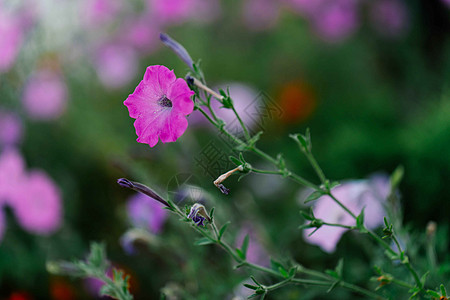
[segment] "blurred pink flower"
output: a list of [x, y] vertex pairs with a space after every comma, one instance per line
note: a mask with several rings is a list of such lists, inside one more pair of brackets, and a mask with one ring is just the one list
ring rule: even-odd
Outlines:
[[114, 0], [83, 0], [81, 10], [81, 15], [86, 25], [93, 26], [97, 26], [106, 24], [112, 22], [117, 16], [120, 12], [122, 6], [120, 1]]
[[440, 0], [449, 8], [450, 8], [450, 0]]
[[319, 10], [319, 9], [323, 4], [327, 0], [317, 0], [313, 1], [309, 0], [287, 0], [288, 4], [297, 12], [302, 15], [308, 17], [312, 15]]
[[105, 87], [114, 89], [122, 87], [130, 82], [134, 77], [138, 68], [138, 56], [134, 49], [127, 45], [118, 43], [109, 43], [99, 47], [95, 55], [95, 67], [100, 80]]
[[14, 198], [11, 204], [20, 225], [29, 232], [43, 235], [47, 235], [52, 233], [60, 227], [62, 219], [62, 207], [60, 191], [53, 181], [46, 174], [41, 171], [31, 171], [22, 183], [20, 189], [14, 194]]
[[0, 149], [3, 147], [17, 144], [21, 140], [22, 136], [22, 123], [20, 119], [16, 114], [9, 112], [0, 110]]
[[181, 23], [185, 21], [190, 18], [195, 10], [195, 7], [198, 0], [148, 0], [149, 7], [152, 14], [158, 21], [165, 24], [168, 23]]
[[[390, 192], [390, 185], [388, 176], [377, 175], [368, 180], [350, 181], [342, 184], [333, 189], [333, 195], [351, 210], [355, 215], [359, 215], [363, 208], [365, 213], [365, 224], [369, 229], [373, 229], [383, 224], [383, 218], [385, 215], [384, 203]], [[314, 202], [314, 213], [315, 217], [329, 223], [337, 223], [350, 226], [355, 226], [355, 220], [338, 205], [329, 196], [323, 196]], [[307, 242], [318, 245], [326, 252], [334, 252], [336, 246], [342, 235], [346, 232], [346, 228], [334, 227], [324, 225], [309, 237], [308, 235], [316, 229], [314, 228], [308, 228], [303, 231], [304, 238]]]
[[25, 110], [30, 117], [30, 118], [38, 120], [51, 120], [59, 118], [66, 111], [67, 101], [67, 88], [62, 75], [58, 72], [47, 69], [42, 69], [30, 76], [24, 88], [22, 100]]
[[152, 233], [159, 234], [162, 230], [165, 221], [168, 216], [168, 211], [164, 209], [162, 205], [158, 202], [152, 199], [145, 195], [139, 193], [130, 197], [127, 203], [127, 210], [128, 216], [133, 226], [150, 230]]
[[372, 24], [377, 31], [381, 34], [388, 37], [397, 37], [403, 34], [407, 29], [409, 25], [409, 20], [407, 8], [404, 2], [400, 0], [381, 0], [373, 2], [370, 13], [370, 17]]
[[[259, 100], [257, 90], [250, 86], [239, 83], [229, 83], [227, 84], [220, 84], [217, 89], [221, 88], [226, 91], [229, 88], [231, 99], [232, 97], [235, 108], [245, 125], [250, 128], [254, 127], [261, 117], [260, 106], [262, 104]], [[217, 100], [212, 100], [212, 107], [217, 111], [217, 116], [224, 120], [230, 130], [233, 128], [241, 128], [234, 113], [231, 109], [221, 108], [222, 105]]]
[[0, 73], [8, 71], [13, 65], [15, 61], [20, 50], [20, 48], [23, 42], [24, 34], [21, 22], [19, 18], [13, 15], [0, 10]]
[[164, 66], [158, 65], [147, 67], [143, 79], [136, 88], [134, 92], [128, 96], [124, 103], [128, 108], [130, 117], [136, 119], [134, 124], [138, 137], [137, 141], [141, 143], [146, 143], [153, 147], [158, 143], [158, 137], [163, 143], [176, 141], [187, 129], [188, 123], [185, 116], [190, 114], [193, 110], [194, 104], [190, 97], [195, 93], [188, 86], [184, 79], [180, 78], [176, 79], [175, 73]]
[[249, 237], [249, 242], [248, 246], [246, 259], [250, 262], [256, 264], [268, 267], [270, 264], [270, 259], [269, 255], [265, 249], [262, 245], [262, 242], [256, 231], [251, 224], [244, 224], [241, 229], [239, 234], [236, 240], [236, 248], [240, 249], [244, 240], [246, 235], [250, 236]]
[[247, 27], [253, 30], [263, 30], [268, 29], [274, 27], [278, 19], [279, 15], [279, 6], [278, 1], [274, 0], [245, 0], [244, 5], [243, 14], [245, 23]]
[[25, 167], [23, 158], [17, 150], [13, 148], [7, 148], [1, 152], [0, 157], [0, 203], [5, 203], [11, 204], [13, 199], [19, 190], [23, 189], [22, 183], [25, 177]]
[[336, 43], [346, 39], [355, 32], [359, 25], [357, 10], [357, 3], [352, 0], [334, 0], [328, 2], [324, 5], [316, 12], [311, 17], [312, 27], [318, 36], [325, 41], [331, 43]]
[[154, 50], [159, 44], [159, 27], [151, 20], [153, 19], [146, 15], [136, 18], [135, 16], [129, 19], [125, 24], [121, 30], [120, 36], [124, 41], [124, 42], [138, 50], [146, 54]]

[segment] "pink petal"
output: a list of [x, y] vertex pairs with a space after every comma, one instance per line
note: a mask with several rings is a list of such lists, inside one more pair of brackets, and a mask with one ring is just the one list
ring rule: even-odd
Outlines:
[[176, 141], [185, 131], [187, 129], [188, 123], [188, 122], [184, 116], [180, 115], [172, 115], [170, 118], [166, 119], [166, 126], [163, 127], [163, 129], [160, 134], [160, 138], [163, 143]]
[[143, 81], [149, 84], [153, 87], [154, 91], [159, 91], [160, 96], [167, 95], [170, 87], [176, 79], [176, 77], [173, 70], [169, 70], [167, 67], [160, 65], [151, 66], [147, 67], [144, 77]]
[[168, 98], [172, 101], [173, 105], [173, 110], [183, 114], [184, 115], [188, 115], [193, 112], [194, 104], [192, 100], [191, 101], [191, 96], [195, 93], [188, 86], [184, 79], [178, 78], [172, 85], [167, 95]]

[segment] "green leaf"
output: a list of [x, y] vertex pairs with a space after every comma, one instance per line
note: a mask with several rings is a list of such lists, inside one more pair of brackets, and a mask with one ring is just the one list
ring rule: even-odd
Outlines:
[[228, 222], [226, 223], [221, 227], [219, 231], [218, 237], [219, 241], [221, 239], [223, 235], [230, 223], [231, 222]]
[[442, 296], [447, 297], [447, 294], [445, 286], [442, 284], [441, 283], [440, 288], [441, 294]]
[[240, 250], [242, 249], [236, 248], [235, 250], [237, 254], [240, 258], [245, 260], [245, 254]]
[[438, 298], [439, 299], [441, 295], [435, 291], [433, 290], [428, 290], [427, 289], [426, 294], [431, 296], [434, 297]]
[[245, 163], [246, 161], [243, 156], [243, 154], [241, 151], [239, 154], [239, 158], [242, 163]]
[[258, 289], [258, 286], [254, 286], [249, 284], [243, 284], [243, 286], [248, 288], [254, 290]]
[[245, 259], [246, 258], [246, 254], [248, 249], [249, 241], [249, 235], [247, 234], [244, 239], [241, 247], [241, 250], [244, 256], [243, 258]]
[[198, 246], [202, 246], [216, 243], [208, 238], [204, 237], [203, 237], [199, 239], [197, 239], [194, 243], [194, 245]]
[[339, 279], [339, 276], [337, 272], [336, 271], [327, 269], [328, 270], [324, 270], [326, 271], [324, 272], [332, 277], [335, 277], [333, 278]]
[[277, 159], [277, 166], [279, 170], [282, 170], [286, 169], [286, 164], [282, 153], [279, 153], [277, 156], [276, 161]]
[[315, 217], [313, 213], [313, 209], [311, 208], [310, 207], [309, 211], [300, 210], [300, 214], [307, 220], [311, 221], [315, 219]]
[[284, 268], [284, 267], [282, 263], [275, 260], [271, 258], [270, 257], [270, 261], [271, 269], [275, 271], [278, 271], [280, 267], [283, 268]]
[[279, 272], [284, 278], [288, 278], [289, 277], [289, 273], [287, 271], [284, 267], [279, 267], [278, 272], [279, 270]]
[[312, 152], [311, 151], [312, 147], [311, 142], [310, 131], [308, 127], [305, 134], [306, 135], [298, 134], [290, 134], [289, 137], [290, 137], [296, 141], [299, 145], [301, 150], [306, 153]]
[[263, 131], [260, 131], [257, 133], [252, 137], [250, 139], [248, 142], [248, 147], [249, 149], [253, 148], [256, 144], [257, 142], [260, 138], [263, 133]]
[[236, 158], [232, 156], [229, 156], [230, 161], [232, 162], [237, 166], [241, 165], [242, 164], [241, 161], [240, 161]]
[[427, 271], [424, 275], [423, 274], [420, 280], [420, 281], [423, 287], [424, 286], [425, 286], [427, 278], [430, 272], [431, 271]]
[[337, 288], [337, 286], [340, 282], [341, 281], [337, 281], [333, 282], [333, 283], [327, 291], [327, 293], [330, 293], [336, 286]]
[[362, 233], [366, 233], [368, 232], [364, 226], [365, 210], [365, 208], [363, 208], [360, 214], [359, 216], [358, 214], [356, 221], [356, 225], [360, 232]]
[[308, 196], [304, 202], [304, 204], [306, 204], [313, 201], [318, 199], [319, 198], [324, 195], [324, 192], [322, 191], [315, 191], [313, 192]]
[[400, 165], [394, 170], [390, 177], [391, 190], [394, 191], [399, 185], [404, 175], [404, 170], [403, 166]]
[[215, 209], [213, 206], [209, 214], [209, 216], [212, 222], [214, 215]]

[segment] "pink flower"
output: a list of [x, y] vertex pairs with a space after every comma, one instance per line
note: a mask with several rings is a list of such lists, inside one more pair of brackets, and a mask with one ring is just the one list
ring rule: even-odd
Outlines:
[[195, 93], [189, 89], [184, 79], [180, 78], [176, 79], [175, 73], [164, 66], [158, 65], [147, 67], [143, 79], [136, 88], [134, 92], [128, 96], [124, 103], [128, 108], [130, 117], [136, 119], [134, 124], [138, 137], [137, 141], [141, 143], [146, 143], [153, 147], [158, 143], [158, 137], [163, 143], [176, 141], [185, 131], [188, 125], [187, 120], [185, 116], [190, 114], [193, 110], [194, 104], [190, 97]]
[[326, 0], [317, 0], [313, 1], [309, 0], [287, 0], [294, 10], [296, 10], [298, 13], [307, 17], [313, 14], [323, 5]]
[[[369, 180], [349, 181], [333, 189], [333, 195], [351, 210], [355, 215], [359, 215], [363, 208], [365, 213], [365, 224], [369, 229], [373, 229], [383, 224], [383, 218], [385, 214], [384, 203], [390, 191], [389, 177], [379, 175], [373, 177]], [[351, 226], [355, 226], [355, 220], [328, 196], [323, 196], [314, 202], [314, 213], [315, 217], [329, 223], [336, 223]], [[346, 232], [345, 228], [327, 226], [323, 225], [312, 235], [308, 236], [315, 228], [303, 230], [304, 237], [307, 242], [318, 245], [325, 251], [329, 253], [334, 252], [336, 246], [342, 235]]]
[[20, 50], [21, 44], [22, 46], [24, 32], [19, 18], [16, 17], [5, 12], [0, 11], [0, 73], [8, 71], [13, 65]]
[[13, 199], [17, 193], [19, 191], [23, 188], [22, 183], [25, 176], [25, 168], [24, 161], [20, 153], [16, 149], [12, 148], [7, 148], [1, 153], [0, 158], [0, 204], [5, 202], [11, 204]]
[[132, 224], [136, 227], [148, 229], [152, 232], [156, 234], [161, 232], [165, 221], [168, 216], [166, 211], [160, 203], [152, 199], [145, 195], [139, 193], [129, 198], [127, 205], [127, 210], [129, 218]]
[[95, 26], [102, 25], [106, 24], [113, 21], [115, 17], [119, 14], [121, 7], [120, 1], [114, 0], [86, 0], [82, 2], [81, 14], [85, 22], [89, 25]]
[[356, 2], [349, 0], [334, 0], [320, 8], [318, 12], [311, 16], [312, 25], [317, 35], [322, 39], [330, 43], [336, 43], [346, 39], [354, 33], [358, 26], [358, 19]]
[[21, 121], [18, 116], [10, 112], [0, 110], [0, 148], [6, 146], [13, 145], [17, 144], [20, 140], [22, 136], [22, 125]]
[[104, 44], [96, 50], [95, 62], [96, 70], [100, 80], [105, 87], [112, 88], [119, 88], [129, 83], [135, 76], [138, 66], [138, 57], [136, 52], [130, 47], [124, 44], [116, 43]]
[[56, 119], [62, 115], [65, 112], [67, 104], [67, 88], [62, 76], [57, 72], [45, 69], [46, 70], [40, 70], [31, 76], [25, 86], [22, 99], [23, 104], [26, 111], [31, 118], [38, 120], [51, 120]]
[[195, 6], [198, 0], [148, 0], [150, 10], [153, 14], [155, 18], [159, 21], [163, 23], [180, 23], [187, 20], [192, 14], [195, 10]]
[[377, 1], [372, 4], [370, 15], [372, 23], [376, 30], [381, 34], [388, 37], [398, 37], [406, 31], [409, 24], [408, 12], [405, 3], [398, 0], [380, 0], [382, 1]]
[[60, 227], [62, 219], [61, 195], [59, 190], [53, 181], [44, 173], [40, 171], [31, 171], [21, 185], [21, 188], [14, 195], [14, 199], [11, 205], [17, 218], [19, 224], [25, 229], [30, 232], [38, 234], [47, 235], [52, 233]]
[[159, 33], [160, 31], [157, 25], [152, 22], [150, 17], [146, 15], [137, 18], [134, 16], [127, 21], [124, 26], [120, 34], [120, 38], [124, 40], [127, 44], [131, 45], [136, 49], [146, 54], [147, 54], [156, 48], [159, 44]]

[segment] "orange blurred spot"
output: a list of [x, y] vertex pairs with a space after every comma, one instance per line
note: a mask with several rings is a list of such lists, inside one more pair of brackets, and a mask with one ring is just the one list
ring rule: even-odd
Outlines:
[[50, 284], [50, 293], [52, 297], [53, 300], [74, 300], [75, 298], [74, 290], [72, 286], [64, 280], [59, 278], [57, 279], [53, 279]]
[[284, 85], [281, 90], [278, 99], [278, 101], [283, 111], [283, 113], [281, 117], [281, 121], [288, 123], [294, 123], [306, 120], [314, 111], [316, 107], [316, 99], [314, 93], [312, 89], [309, 85], [302, 81], [293, 81]]

